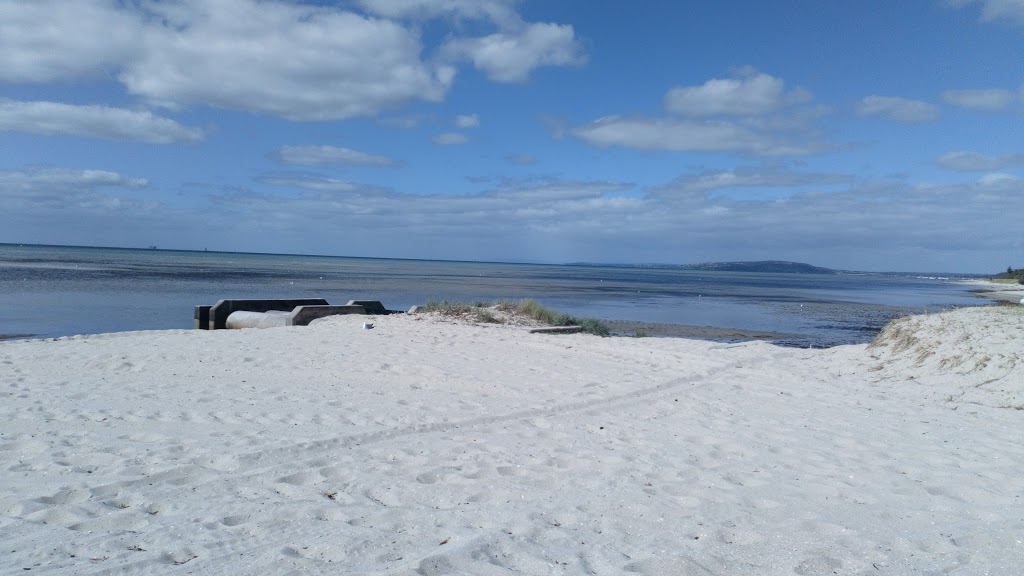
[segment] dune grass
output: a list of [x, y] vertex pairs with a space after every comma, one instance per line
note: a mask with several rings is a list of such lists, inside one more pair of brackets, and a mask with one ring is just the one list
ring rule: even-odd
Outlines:
[[524, 316], [546, 325], [555, 326], [580, 326], [585, 332], [601, 336], [608, 336], [610, 332], [607, 326], [595, 319], [581, 318], [553, 311], [544, 307], [533, 299], [525, 299], [518, 301], [503, 301], [495, 305], [486, 302], [478, 301], [471, 304], [447, 301], [432, 301], [427, 303], [423, 310], [430, 312], [437, 312], [447, 316], [453, 316], [483, 323], [503, 323], [502, 319], [494, 315], [489, 308], [493, 307], [499, 311], [507, 314]]
[[423, 308], [426, 312], [437, 312], [446, 316], [457, 317], [481, 323], [504, 323], [501, 319], [497, 317], [488, 309], [491, 305], [489, 303], [478, 301], [471, 304], [443, 300], [439, 302], [435, 301], [428, 302]]

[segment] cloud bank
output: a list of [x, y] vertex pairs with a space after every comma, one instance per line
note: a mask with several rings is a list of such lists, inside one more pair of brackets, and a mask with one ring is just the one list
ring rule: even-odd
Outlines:
[[660, 117], [612, 115], [597, 119], [572, 130], [572, 134], [586, 142], [600, 147], [615, 146], [646, 150], [667, 150], [681, 152], [720, 152], [759, 156], [793, 156], [811, 154], [830, 146], [821, 140], [815, 121], [825, 112], [823, 108], [799, 106], [810, 102], [814, 97], [802, 87], [786, 91], [782, 80], [747, 67], [739, 69], [733, 78], [712, 79], [698, 86], [672, 88], [664, 97], [664, 106], [669, 115]]
[[[460, 63], [468, 61], [498, 82], [524, 82], [537, 67], [576, 65], [586, 60], [571, 25], [522, 21], [511, 2], [478, 2], [463, 0], [405, 2], [369, 1], [359, 3], [365, 13], [322, 3], [275, 0], [168, 0], [161, 2], [115, 2], [111, 0], [39, 1], [0, 0], [0, 81], [44, 83], [86, 78], [114, 78], [130, 93], [152, 105], [172, 109], [202, 105], [306, 121], [338, 120], [376, 115], [415, 100], [441, 101], [450, 90]], [[495, 30], [488, 34], [451, 37], [431, 55], [422, 42], [419, 23], [406, 20], [410, 18], [458, 17]]]
[[940, 114], [938, 107], [927, 102], [897, 97], [871, 95], [862, 99], [857, 106], [857, 112], [863, 116], [872, 116], [903, 123], [925, 123], [937, 120]]
[[391, 167], [401, 166], [401, 162], [385, 156], [370, 154], [349, 148], [322, 145], [318, 146], [283, 146], [277, 153], [277, 158], [281, 163], [304, 166], [318, 166], [329, 165], [352, 166]]
[[975, 171], [993, 171], [1024, 166], [1024, 153], [1010, 154], [998, 156], [992, 156], [962, 151], [955, 151], [944, 154], [935, 161], [939, 166], [951, 170], [964, 172]]
[[946, 103], [956, 106], [975, 110], [993, 112], [1005, 110], [1010, 106], [1014, 99], [1013, 93], [1004, 89], [964, 89], [962, 90], [951, 90], [944, 92], [943, 98]]
[[148, 111], [132, 110], [95, 105], [72, 105], [45, 101], [21, 102], [0, 99], [0, 132], [10, 131], [46, 135], [68, 135], [159, 144], [201, 141], [204, 137], [204, 131], [198, 128], [184, 126], [173, 120], [155, 115]]
[[[189, 212], [166, 206], [130, 205], [122, 194], [146, 186], [146, 182], [111, 172], [46, 170], [0, 173], [0, 185], [18, 190], [19, 215], [0, 214], [3, 227], [16, 232], [24, 219], [83, 218], [156, 222], [155, 214], [163, 215], [158, 225], [178, 231], [207, 221], [210, 212], [231, 225], [202, 238], [212, 246], [242, 244], [261, 251], [302, 251], [305, 245], [342, 246], [352, 255], [435, 258], [439, 252], [456, 259], [492, 259], [498, 254], [510, 260], [687, 262], [740, 259], [792, 259], [851, 269], [885, 269], [876, 252], [882, 238], [891, 262], [914, 262], [909, 270], [961, 270], [965, 261], [984, 269], [994, 264], [977, 260], [977, 255], [1016, 253], [1022, 248], [1018, 234], [992, 234], [992, 230], [1015, 230], [1024, 207], [1024, 181], [1009, 174], [992, 173], [973, 180], [938, 186], [886, 180], [863, 181], [841, 174], [803, 172], [779, 165], [687, 172], [669, 182], [648, 188], [621, 182], [551, 179], [507, 180], [473, 194], [416, 195], [362, 183], [301, 174], [262, 177], [258, 183], [288, 190], [288, 195], [233, 188], [212, 193], [206, 205]], [[50, 227], [48, 241], [71, 241], [68, 231]], [[372, 247], [372, 253], [358, 253], [358, 247]], [[744, 189], [755, 194], [734, 195]]]

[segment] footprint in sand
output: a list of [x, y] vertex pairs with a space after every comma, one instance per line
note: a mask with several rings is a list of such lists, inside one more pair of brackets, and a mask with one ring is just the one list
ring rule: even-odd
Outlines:
[[221, 519], [219, 522], [225, 526], [232, 527], [240, 525], [245, 523], [251, 518], [247, 515], [230, 515], [232, 516], [227, 516]]
[[826, 556], [819, 556], [811, 558], [805, 559], [793, 569], [795, 573], [801, 576], [821, 576], [834, 574], [837, 570], [842, 568], [843, 564], [840, 560]]
[[278, 482], [288, 484], [299, 486], [308, 486], [318, 483], [323, 480], [323, 476], [319, 472], [313, 471], [304, 471], [282, 477], [277, 480]]
[[66, 489], [58, 492], [52, 496], [42, 497], [38, 499], [41, 503], [52, 505], [64, 505], [81, 503], [89, 499], [92, 495], [90, 491], [86, 489]]

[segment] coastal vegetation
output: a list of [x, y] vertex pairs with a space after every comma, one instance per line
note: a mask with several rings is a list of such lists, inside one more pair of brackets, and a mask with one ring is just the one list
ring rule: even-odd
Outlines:
[[1020, 284], [1024, 284], [1024, 268], [1020, 268], [1014, 269], [1012, 266], [1007, 268], [1006, 272], [995, 275], [991, 277], [992, 280], [1009, 282], [1011, 283], [1015, 282]]
[[524, 319], [550, 326], [580, 326], [584, 332], [607, 337], [610, 333], [609, 328], [598, 320], [573, 316], [548, 309], [530, 298], [517, 301], [504, 301], [494, 304], [479, 301], [471, 303], [450, 302], [446, 300], [428, 302], [422, 310], [429, 312], [435, 312], [445, 316], [454, 317], [480, 323], [504, 323]]

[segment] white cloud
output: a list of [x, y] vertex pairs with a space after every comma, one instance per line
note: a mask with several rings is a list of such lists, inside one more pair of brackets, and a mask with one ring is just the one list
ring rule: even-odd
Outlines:
[[990, 171], [1024, 166], [1024, 154], [1020, 153], [997, 156], [991, 156], [965, 151], [955, 151], [944, 154], [935, 161], [940, 167], [956, 171]]
[[950, 4], [957, 7], [966, 5], [981, 4], [981, 20], [985, 22], [996, 21], [1005, 21], [1019, 25], [1024, 25], [1024, 1], [1018, 0], [948, 0]]
[[460, 128], [466, 129], [479, 127], [480, 121], [477, 114], [471, 114], [469, 115], [458, 115], [455, 119], [455, 125]]
[[727, 152], [765, 156], [805, 155], [819, 150], [821, 146], [813, 143], [789, 142], [777, 135], [756, 126], [724, 121], [697, 121], [678, 119], [663, 119], [633, 118], [613, 116], [596, 120], [573, 130], [574, 135], [591, 144], [599, 146], [615, 146], [651, 150], [667, 150], [683, 152]]
[[1017, 185], [1021, 180], [1015, 175], [1004, 173], [991, 173], [983, 176], [978, 179], [978, 184], [985, 187], [1012, 187]]
[[872, 95], [864, 98], [859, 102], [857, 109], [858, 113], [865, 116], [873, 116], [904, 123], [922, 123], [936, 120], [939, 116], [939, 110], [937, 106], [926, 102], [898, 97]]
[[759, 115], [773, 112], [790, 104], [810, 101], [811, 96], [807, 91], [799, 88], [789, 92], [785, 92], [783, 80], [746, 67], [734, 78], [708, 80], [702, 86], [673, 88], [665, 97], [665, 108], [670, 112], [692, 116], [738, 115]]
[[433, 143], [439, 145], [455, 145], [462, 144], [468, 141], [469, 138], [464, 134], [455, 132], [447, 132], [435, 136], [432, 140]]
[[468, 59], [478, 68], [482, 70], [494, 81], [509, 83], [527, 81], [532, 70], [542, 66], [561, 66], [580, 65], [586, 61], [572, 26], [549, 23], [530, 23], [511, 31], [502, 31], [482, 37], [457, 39], [447, 42], [441, 52], [453, 60]]
[[119, 76], [130, 92], [157, 104], [173, 107], [198, 104], [249, 111], [305, 121], [340, 119], [371, 115], [414, 99], [441, 100], [450, 86], [455, 72], [450, 66], [428, 64], [420, 60], [421, 47], [417, 35], [393, 22], [368, 18], [340, 10], [274, 1], [223, 0], [213, 3], [201, 3], [197, 0], [182, 0], [173, 3], [149, 5], [167, 24], [146, 26], [142, 51], [126, 63]]
[[111, 0], [77, 0], [70, 2], [63, 0], [0, 0], [0, 79], [12, 82], [44, 82], [89, 76], [100, 76], [123, 63], [125, 56], [138, 44], [141, 22], [137, 14], [117, 9]]
[[394, 19], [411, 18], [425, 20], [443, 16], [451, 16], [474, 20], [486, 20], [505, 25], [513, 25], [519, 22], [519, 17], [513, 9], [518, 0], [359, 0], [359, 4], [369, 11], [377, 15]]
[[146, 179], [128, 177], [114, 172], [102, 170], [79, 170], [60, 168], [38, 168], [22, 171], [0, 171], [0, 185], [7, 190], [17, 190], [28, 191], [44, 189], [64, 189], [84, 187], [91, 188], [109, 186], [131, 188], [140, 188], [149, 184]]
[[23, 102], [0, 99], [0, 133], [7, 131], [47, 135], [67, 135], [162, 144], [180, 142], [195, 142], [203, 139], [204, 134], [201, 129], [184, 126], [170, 119], [154, 115], [150, 112], [95, 105], [74, 105], [50, 102]]
[[766, 166], [762, 167], [744, 167], [728, 170], [708, 171], [684, 175], [662, 189], [677, 189], [684, 188], [691, 191], [708, 191], [745, 188], [781, 188], [792, 189], [815, 185], [831, 185], [852, 182], [852, 177], [840, 174], [800, 172], [777, 166]]
[[500, 82], [525, 82], [534, 69], [544, 66], [566, 66], [583, 64], [585, 57], [572, 26], [553, 23], [525, 23], [514, 9], [519, 0], [359, 0], [359, 4], [372, 13], [389, 18], [426, 20], [439, 17], [485, 22], [497, 28], [494, 33], [475, 37], [454, 37], [444, 44], [441, 51], [446, 58], [454, 61], [468, 60], [494, 80]]
[[346, 181], [329, 178], [305, 176], [268, 176], [257, 179], [260, 183], [292, 188], [298, 188], [320, 192], [352, 192], [360, 189], [359, 185]]
[[91, 210], [112, 208], [110, 200], [118, 201], [102, 192], [109, 190], [136, 190], [149, 185], [147, 179], [128, 177], [115, 172], [100, 170], [79, 170], [63, 168], [34, 168], [20, 171], [0, 171], [0, 189], [5, 201], [5, 209], [1, 212], [16, 219], [31, 211], [61, 211], [67, 209]]
[[[452, 86], [458, 61], [469, 60], [498, 82], [523, 82], [536, 67], [580, 64], [584, 59], [571, 25], [524, 22], [514, 10], [516, 1], [420, 0], [408, 2], [366, 0], [360, 4], [375, 16], [359, 14], [334, 3], [275, 0], [178, 0], [126, 2], [112, 0], [38, 1], [0, 0], [0, 80], [49, 82], [89, 76], [118, 79], [128, 91], [154, 105], [172, 108], [204, 105], [283, 117], [300, 121], [334, 120], [375, 115], [415, 100], [441, 101]], [[475, 38], [452, 34], [438, 54], [423, 54], [421, 23], [390, 19], [446, 17], [473, 20], [472, 30], [497, 27], [495, 32]]]
[[1014, 97], [1013, 93], [1004, 89], [967, 89], [963, 90], [951, 90], [944, 92], [943, 98], [946, 103], [961, 107], [983, 111], [1001, 111], [1009, 107]]
[[662, 117], [624, 116], [614, 115], [601, 118], [572, 130], [573, 135], [595, 146], [619, 146], [638, 149], [689, 152], [721, 152], [763, 156], [807, 155], [830, 147], [820, 140], [820, 132], [814, 124], [827, 110], [819, 106], [801, 106], [812, 101], [812, 96], [804, 89], [785, 91], [783, 81], [748, 67], [740, 70], [738, 78], [729, 80], [713, 79], [698, 87], [671, 89], [664, 98], [665, 109], [674, 114]]
[[394, 159], [383, 156], [370, 154], [348, 148], [322, 145], [320, 146], [283, 146], [278, 152], [278, 159], [286, 164], [309, 166], [328, 165], [360, 166], [393, 167], [399, 166], [401, 163]]
[[456, 72], [451, 65], [424, 62], [418, 33], [386, 20], [369, 18], [334, 8], [279, 1], [233, 0], [177, 0], [123, 4], [102, 0], [18, 2], [0, 0], [0, 79], [47, 81], [102, 74], [115, 76], [133, 93], [154, 104], [173, 108], [199, 104], [280, 116], [295, 120], [322, 120], [369, 116], [415, 99], [437, 101], [444, 97]]
[[223, 220], [210, 214], [208, 210], [191, 209], [185, 210], [157, 202], [147, 179], [128, 176], [110, 170], [87, 170], [58, 167], [39, 167], [8, 171], [0, 170], [0, 194], [3, 198], [4, 209], [0, 211], [0, 234], [10, 241], [59, 244], [145, 246], [154, 244], [179, 246], [189, 238], [201, 238], [204, 232], [224, 227]]

